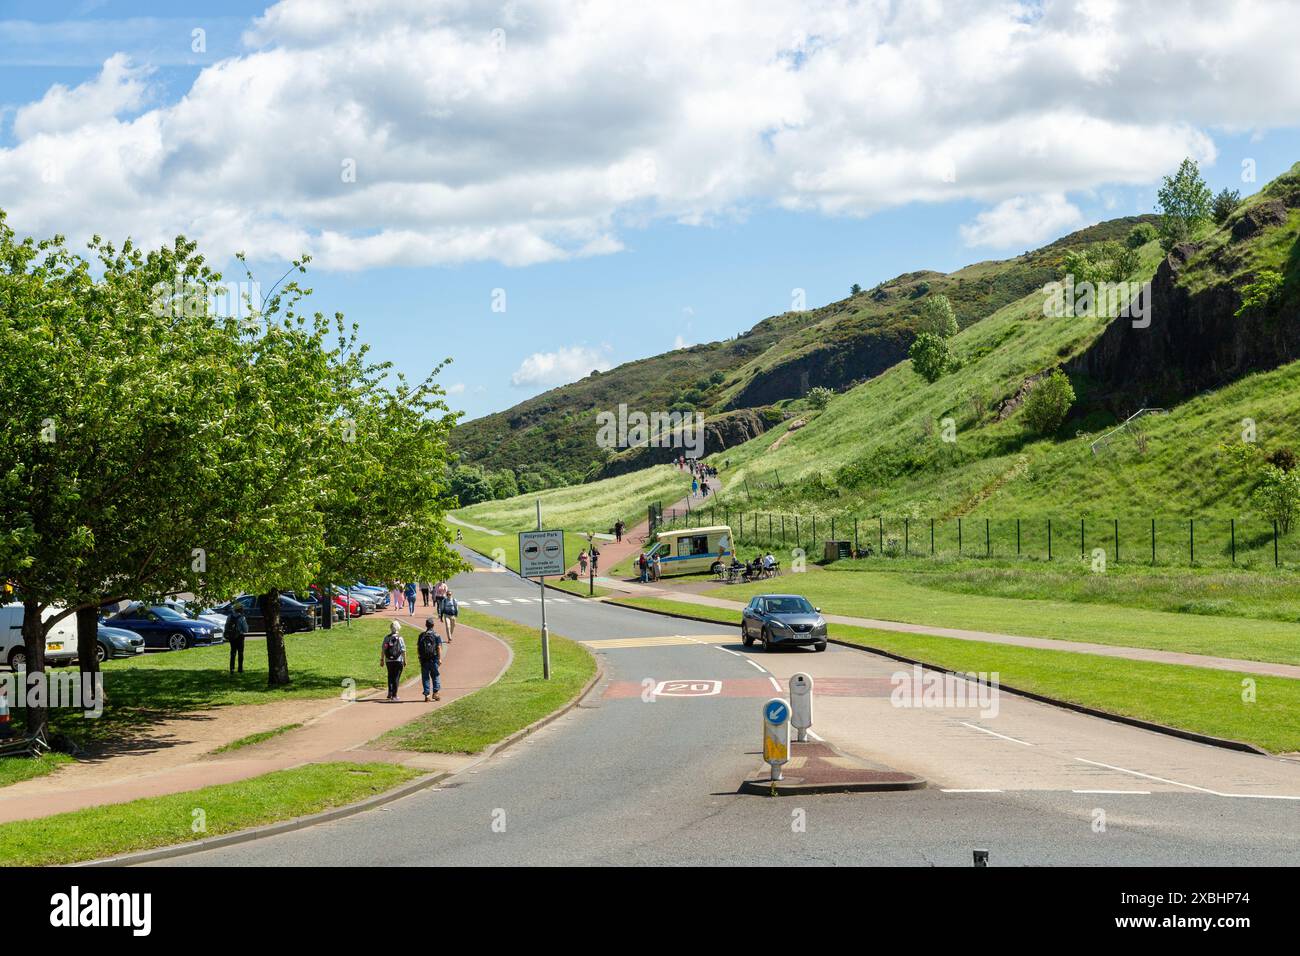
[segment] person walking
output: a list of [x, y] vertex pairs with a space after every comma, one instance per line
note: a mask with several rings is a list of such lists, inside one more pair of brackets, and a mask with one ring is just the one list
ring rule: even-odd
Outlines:
[[656, 551], [653, 557], [651, 565], [651, 581], [657, 582], [661, 579], [662, 568], [660, 554]]
[[691, 485], [691, 494], [693, 498], [698, 492], [699, 484], [697, 479], [693, 478]]
[[454, 597], [450, 588], [448, 588], [447, 593], [443, 601], [442, 606], [443, 619], [447, 630], [447, 643], [450, 644], [453, 640], [454, 632], [458, 615], [458, 603]]
[[400, 610], [402, 602], [402, 592], [399, 583], [392, 583], [390, 586], [390, 606]]
[[397, 701], [401, 675], [406, 661], [406, 646], [400, 632], [400, 623], [392, 620], [389, 632], [386, 636], [381, 647], [381, 665], [387, 668], [388, 701]]
[[430, 584], [426, 581], [422, 581], [420, 584], [420, 589], [422, 600], [422, 606], [426, 608], [429, 607], [430, 601]]
[[588, 558], [587, 552], [585, 549], [579, 552], [579, 574], [585, 576], [587, 572]]
[[434, 600], [437, 617], [440, 623], [442, 620], [442, 606], [449, 589], [446, 581], [444, 580], [437, 583], [433, 591]]
[[421, 681], [425, 701], [440, 701], [440, 669], [442, 638], [436, 629], [434, 619], [428, 617], [425, 622], [426, 626], [417, 641], [417, 652], [421, 667]]
[[416, 607], [417, 585], [413, 582], [409, 582], [405, 588], [405, 595], [410, 614], [413, 615]]
[[594, 574], [598, 573], [598, 564], [599, 552], [593, 544], [590, 548], [590, 557], [592, 573]]
[[224, 636], [230, 647], [230, 674], [236, 673], [236, 659], [238, 662], [238, 672], [242, 674], [244, 657], [245, 640], [248, 629], [248, 625], [242, 605], [237, 601], [233, 601], [230, 615], [227, 618], [224, 628]]
[[647, 583], [649, 566], [647, 556], [643, 550], [639, 555], [637, 562], [639, 573], [639, 578], [641, 583]]
[[625, 527], [624, 523], [621, 519], [616, 521], [614, 528], [616, 537], [616, 541], [621, 542], [624, 528]]

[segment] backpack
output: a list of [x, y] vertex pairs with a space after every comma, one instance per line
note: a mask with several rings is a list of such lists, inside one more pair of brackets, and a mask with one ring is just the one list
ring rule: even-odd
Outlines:
[[421, 659], [426, 661], [435, 659], [436, 655], [436, 640], [433, 632], [429, 631], [425, 631], [421, 633], [418, 642], [418, 652]]
[[390, 662], [397, 662], [401, 660], [402, 656], [402, 650], [401, 643], [397, 635], [390, 635], [384, 640], [383, 649], [385, 659]]

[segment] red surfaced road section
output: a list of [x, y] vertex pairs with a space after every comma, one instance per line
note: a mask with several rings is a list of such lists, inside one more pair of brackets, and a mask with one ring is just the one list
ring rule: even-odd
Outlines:
[[[714, 696], [768, 698], [778, 691], [769, 678], [716, 679], [702, 677], [673, 681], [656, 682], [652, 687], [639, 681], [613, 681], [608, 684], [603, 696], [609, 699], [637, 698], [650, 691], [656, 691], [656, 696], [678, 698]], [[889, 698], [894, 686], [892, 678], [816, 678], [815, 697]], [[779, 690], [783, 695], [787, 689], [783, 684]], [[721, 685], [717, 690], [712, 685]]]

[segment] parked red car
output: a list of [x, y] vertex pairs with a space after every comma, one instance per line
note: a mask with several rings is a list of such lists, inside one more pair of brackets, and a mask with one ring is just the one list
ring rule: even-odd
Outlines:
[[[334, 605], [344, 609], [349, 617], [356, 617], [364, 613], [360, 601], [335, 592], [331, 597]], [[309, 588], [319, 602], [322, 593], [321, 588], [313, 583]]]

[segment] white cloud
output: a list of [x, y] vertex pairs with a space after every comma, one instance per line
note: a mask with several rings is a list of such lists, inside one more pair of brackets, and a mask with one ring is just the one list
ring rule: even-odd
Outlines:
[[149, 109], [147, 75], [122, 57], [108, 59], [100, 75], [75, 88], [55, 87], [14, 113], [12, 145], [0, 149], [0, 190], [14, 227], [33, 234], [132, 236], [151, 245], [186, 232], [216, 260], [242, 248], [256, 259], [310, 252], [324, 269], [494, 261], [516, 266], [621, 251], [627, 230], [658, 220], [700, 225], [729, 220], [762, 205], [855, 216], [910, 202], [973, 200], [993, 207], [972, 235], [989, 235], [1024, 202], [1023, 221], [1050, 196], [1156, 181], [1185, 155], [1213, 161], [1212, 129], [1260, 130], [1297, 124], [1300, 84], [1276, 82], [1300, 73], [1292, 6], [1282, 0], [1205, 5], [1136, 0], [1121, 7], [1093, 0], [1046, 0], [1041, 4], [968, 0], [926, 3], [661, 0], [655, 4], [447, 0], [283, 0], [248, 27], [241, 53], [204, 66], [182, 97]]
[[1032, 245], [1060, 235], [1071, 227], [1079, 224], [1082, 218], [1080, 210], [1059, 193], [1026, 197], [1020, 196], [1005, 200], [994, 207], [977, 215], [974, 221], [960, 227], [961, 235], [968, 246], [986, 246], [1000, 248]]
[[445, 389], [446, 395], [456, 395], [463, 394], [467, 388], [464, 382], [458, 382], [448, 385]]
[[556, 386], [579, 380], [594, 370], [605, 371], [611, 367], [611, 363], [601, 351], [583, 346], [568, 346], [549, 352], [536, 352], [524, 359], [511, 378], [511, 384], [518, 387]]

